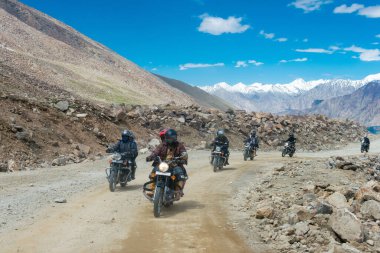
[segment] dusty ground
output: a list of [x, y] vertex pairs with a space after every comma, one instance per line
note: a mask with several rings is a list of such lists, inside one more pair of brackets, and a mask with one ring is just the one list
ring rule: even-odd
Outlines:
[[[263, 244], [256, 229], [251, 227], [244, 219], [245, 211], [238, 211], [239, 203], [235, 195], [244, 196], [243, 191], [253, 182], [261, 182], [274, 169], [290, 159], [282, 158], [278, 152], [260, 153], [253, 162], [244, 162], [240, 151], [232, 154], [231, 165], [221, 172], [213, 173], [208, 163], [208, 151], [195, 151], [190, 153], [191, 158], [189, 169], [190, 178], [186, 187], [184, 198], [169, 209], [165, 210], [162, 217], [158, 219], [153, 218], [152, 205], [142, 195], [141, 188], [151, 168], [143, 160], [141, 155], [138, 165], [137, 179], [124, 189], [119, 189], [113, 193], [109, 192], [104, 172], [105, 160], [74, 165], [59, 168], [20, 172], [16, 174], [0, 174], [1, 211], [0, 218], [0, 246], [3, 252], [163, 252], [173, 250], [180, 252], [274, 252], [269, 245]], [[319, 153], [298, 153], [294, 160], [310, 159], [334, 155], [330, 152], [323, 151]], [[357, 144], [335, 153], [347, 155], [358, 151]], [[66, 204], [53, 203], [58, 196], [68, 199]], [[376, 141], [371, 147], [372, 151], [380, 152], [380, 142]]]

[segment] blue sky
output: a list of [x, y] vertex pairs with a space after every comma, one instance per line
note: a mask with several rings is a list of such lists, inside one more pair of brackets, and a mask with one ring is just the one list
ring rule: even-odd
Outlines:
[[91, 0], [22, 0], [22, 2], [66, 23], [91, 38], [103, 44], [149, 71], [188, 82], [194, 85], [208, 85], [223, 81], [232, 84], [240, 82], [248, 84], [255, 82], [274, 83], [287, 83], [299, 77], [308, 80], [324, 78], [345, 78], [360, 79], [369, 74], [380, 73], [380, 2], [376, 0], [357, 0], [353, 1], [335, 0], [176, 0], [117, 0], [111, 1]]

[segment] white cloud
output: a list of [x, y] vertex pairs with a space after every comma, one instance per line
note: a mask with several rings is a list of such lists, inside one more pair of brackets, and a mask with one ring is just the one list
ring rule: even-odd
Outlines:
[[250, 60], [246, 61], [237, 61], [235, 67], [237, 68], [244, 67], [248, 67], [248, 64], [251, 64], [256, 66], [260, 66], [264, 64], [264, 63], [256, 61], [257, 60]]
[[210, 16], [208, 14], [204, 14], [199, 17], [203, 20], [198, 28], [198, 31], [211, 34], [214, 35], [220, 35], [224, 33], [242, 33], [249, 29], [251, 27], [248, 25], [243, 25], [241, 24], [242, 18], [238, 18], [231, 16], [226, 19], [224, 19], [220, 17], [216, 17]]
[[219, 67], [224, 66], [224, 63], [209, 64], [197, 63], [185, 63], [187, 64], [180, 65], [179, 68], [180, 70], [184, 70], [196, 68], [204, 68], [215, 67]]
[[295, 1], [290, 4], [290, 5], [295, 7], [296, 8], [303, 9], [305, 13], [311, 12], [314, 11], [319, 10], [322, 5], [324, 5], [329, 4], [333, 2], [332, 0], [295, 0]]
[[359, 10], [364, 8], [364, 5], [360, 4], [357, 4], [355, 3], [350, 6], [348, 6], [345, 4], [342, 5], [337, 7], [334, 9], [334, 13], [338, 14], [353, 13]]
[[152, 68], [152, 71], [157, 71], [159, 69], [155, 68]]
[[332, 54], [333, 52], [329, 50], [318, 48], [311, 48], [307, 49], [296, 49], [295, 51], [299, 52], [310, 53], [317, 53]]
[[379, 38], [380, 38], [380, 34], [379, 34], [374, 37]]
[[307, 43], [309, 41], [308, 38], [304, 38], [306, 39], [303, 39], [303, 42]]
[[334, 46], [330, 46], [329, 49], [333, 51], [337, 51], [340, 50], [340, 47]]
[[264, 36], [266, 39], [272, 39], [276, 36], [275, 35], [274, 33], [265, 33], [265, 31], [261, 30], [260, 33], [260, 35]]
[[352, 46], [348, 48], [343, 49], [346, 51], [349, 51], [357, 53], [359, 53], [359, 59], [362, 61], [380, 61], [380, 50], [378, 49], [365, 49], [360, 47], [354, 46]]
[[378, 42], [373, 42], [372, 45], [379, 45], [380, 43]]
[[247, 62], [256, 66], [259, 66], [264, 64], [264, 63], [253, 60], [250, 60]]
[[366, 16], [368, 18], [380, 18], [380, 5], [376, 5], [378, 6], [371, 6], [363, 8], [359, 10], [359, 15]]
[[286, 38], [279, 38], [275, 41], [281, 42], [285, 42], [289, 40]]
[[295, 58], [297, 59], [287, 60], [281, 60], [280, 63], [284, 63], [295, 62], [304, 62], [308, 61], [308, 58]]
[[235, 67], [238, 68], [242, 67], [246, 67], [249, 65], [245, 62], [247, 61], [237, 61]]

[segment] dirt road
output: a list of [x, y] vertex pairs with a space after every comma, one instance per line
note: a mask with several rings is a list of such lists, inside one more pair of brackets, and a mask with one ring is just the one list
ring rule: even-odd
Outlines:
[[[0, 217], [0, 252], [121, 252], [165, 252], [173, 250], [181, 252], [272, 252], [266, 246], [259, 243], [251, 249], [255, 242], [247, 242], [237, 234], [238, 225], [229, 216], [229, 209], [233, 203], [231, 197], [238, 186], [253, 179], [260, 180], [276, 166], [280, 166], [284, 160], [277, 152], [262, 153], [253, 161], [244, 162], [240, 152], [232, 152], [231, 165], [221, 172], [213, 173], [208, 163], [208, 151], [195, 151], [190, 153], [189, 180], [186, 186], [185, 197], [169, 209], [165, 209], [160, 219], [153, 218], [152, 204], [146, 200], [141, 191], [142, 184], [146, 181], [150, 168], [141, 158], [138, 163], [137, 179], [124, 189], [119, 188], [115, 193], [109, 192], [104, 173], [105, 160], [51, 169], [0, 175], [0, 188], [2, 213]], [[298, 153], [294, 159], [302, 159], [306, 157], [323, 157], [331, 155], [331, 151], [317, 153]], [[358, 150], [357, 144], [335, 153], [347, 155]], [[60, 204], [54, 203], [55, 197], [65, 197], [68, 203]], [[380, 148], [380, 141], [373, 143], [372, 148], [378, 152]], [[255, 240], [256, 236], [250, 235], [251, 240]]]

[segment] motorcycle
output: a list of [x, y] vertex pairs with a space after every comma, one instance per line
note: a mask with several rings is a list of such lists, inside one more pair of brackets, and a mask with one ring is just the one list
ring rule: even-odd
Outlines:
[[226, 160], [226, 158], [224, 153], [222, 150], [222, 146], [218, 146], [218, 144], [215, 148], [215, 149], [211, 154], [211, 163], [213, 167], [213, 171], [216, 172], [217, 170], [221, 170], [225, 164]]
[[245, 143], [243, 154], [244, 160], [245, 161], [247, 161], [248, 158], [250, 158], [250, 160], [253, 160], [255, 155], [255, 151], [256, 147], [252, 147], [252, 145], [248, 142]]
[[288, 154], [290, 157], [294, 157], [293, 156], [295, 152], [295, 146], [290, 144], [289, 142], [286, 142], [283, 149], [282, 153], [282, 157], [284, 157]]
[[118, 183], [122, 187], [126, 186], [128, 182], [132, 180], [131, 176], [132, 172], [132, 166], [134, 166], [133, 161], [129, 159], [123, 159], [123, 154], [118, 153], [114, 153], [111, 158], [109, 162], [110, 163], [110, 167], [105, 170], [106, 171], [107, 179], [109, 183], [109, 188], [111, 192], [114, 192]]
[[364, 152], [368, 153], [369, 149], [369, 144], [364, 142], [364, 140], [362, 140], [361, 145], [361, 153], [365, 153]]
[[[169, 207], [173, 205], [175, 201], [179, 201], [183, 194], [181, 189], [176, 189], [180, 181], [184, 181], [187, 179], [186, 175], [181, 174], [174, 171], [176, 166], [181, 163], [181, 159], [177, 157], [172, 160], [168, 161], [162, 161], [158, 156], [153, 164], [154, 168], [151, 175], [152, 180], [144, 184], [143, 188], [143, 192], [146, 198], [152, 202], [153, 202], [153, 213], [156, 218], [160, 217], [161, 211], [162, 206]], [[147, 186], [154, 182], [155, 186], [154, 191]], [[149, 196], [146, 192], [153, 192], [153, 196]]]

